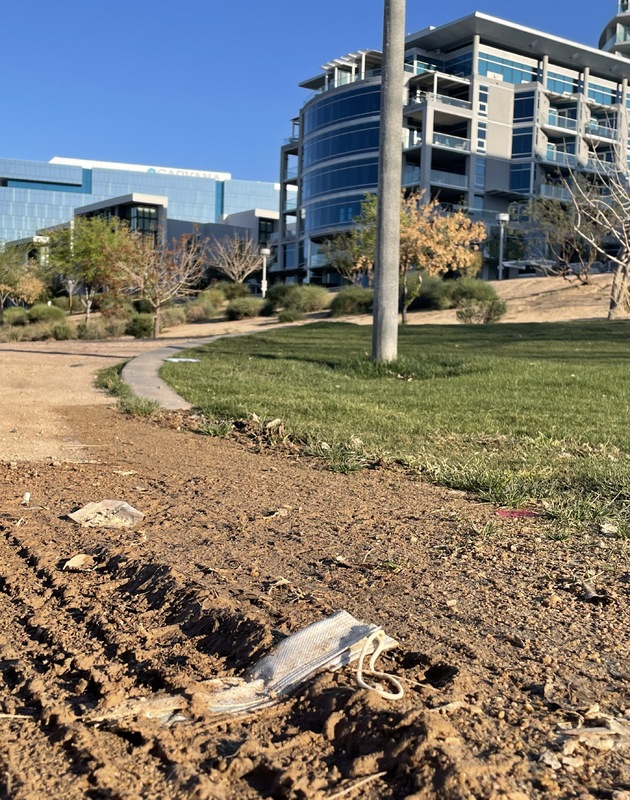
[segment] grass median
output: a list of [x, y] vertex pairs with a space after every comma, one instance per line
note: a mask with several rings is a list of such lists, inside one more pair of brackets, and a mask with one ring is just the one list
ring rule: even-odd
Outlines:
[[282, 418], [285, 430], [345, 472], [377, 458], [403, 462], [437, 483], [476, 492], [481, 498], [510, 507], [534, 505], [569, 529], [582, 524], [598, 524], [620, 536], [630, 535], [630, 322], [501, 324], [493, 326], [419, 326], [400, 329], [398, 362], [385, 366], [370, 362], [371, 328], [343, 323], [320, 323], [220, 341], [185, 353], [201, 359], [199, 363], [166, 364], [160, 373], [173, 388], [214, 420], [240, 419], [254, 414], [263, 419]]

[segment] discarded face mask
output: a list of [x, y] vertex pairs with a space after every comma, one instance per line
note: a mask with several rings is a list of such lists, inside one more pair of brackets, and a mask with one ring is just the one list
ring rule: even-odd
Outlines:
[[144, 514], [123, 501], [113, 500], [105, 500], [89, 503], [80, 509], [67, 515], [70, 519], [84, 527], [121, 528], [130, 528], [144, 518]]
[[[248, 714], [273, 705], [321, 671], [332, 671], [358, 660], [356, 679], [359, 686], [376, 692], [386, 699], [396, 700], [403, 697], [404, 691], [397, 677], [375, 670], [375, 663], [381, 653], [398, 645], [397, 641], [388, 635], [377, 625], [361, 622], [345, 611], [338, 611], [330, 616], [312, 624], [288, 637], [277, 645], [273, 651], [258, 661], [245, 678], [226, 678], [203, 681], [203, 689], [194, 693], [196, 704], [215, 714]], [[118, 720], [131, 717], [142, 717], [156, 720], [165, 725], [187, 721], [186, 709], [188, 702], [183, 696], [169, 695], [159, 695], [151, 697], [131, 698], [116, 709], [108, 709], [106, 713], [93, 716], [88, 721], [97, 722]], [[388, 691], [379, 683], [370, 686], [365, 680], [366, 674], [392, 686], [395, 691]], [[362, 665], [369, 656], [368, 668]]]
[[[399, 645], [377, 625], [361, 622], [345, 611], [338, 611], [332, 615], [310, 625], [279, 643], [271, 653], [261, 659], [249, 672], [245, 679], [217, 679], [205, 682], [208, 691], [197, 693], [196, 698], [206, 704], [212, 713], [247, 713], [272, 705], [310, 678], [322, 671], [333, 671], [358, 659], [357, 682], [362, 688], [374, 690], [386, 699], [400, 699], [405, 692], [396, 677], [375, 670], [375, 661], [383, 651]], [[363, 675], [370, 675], [393, 685], [395, 692], [388, 691], [378, 684], [371, 686], [364, 679]], [[370, 659], [367, 670], [362, 664], [369, 655]]]

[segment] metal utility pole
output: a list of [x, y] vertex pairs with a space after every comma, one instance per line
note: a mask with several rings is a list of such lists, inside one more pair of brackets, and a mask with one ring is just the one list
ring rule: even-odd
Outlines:
[[372, 360], [382, 362], [388, 362], [397, 359], [399, 284], [400, 209], [402, 158], [401, 130], [402, 126], [402, 102], [404, 79], [405, 0], [384, 0], [383, 50], [378, 191], [378, 211], [375, 274], [375, 294], [374, 303]]

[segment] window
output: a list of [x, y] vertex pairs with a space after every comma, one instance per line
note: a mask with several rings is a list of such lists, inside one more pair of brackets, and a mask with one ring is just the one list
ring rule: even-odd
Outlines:
[[525, 121], [531, 121], [534, 117], [534, 92], [527, 92], [516, 95], [514, 99], [514, 122]]
[[476, 158], [475, 163], [475, 176], [474, 185], [475, 189], [485, 189], [486, 181], [486, 162], [485, 158]]
[[266, 245], [270, 241], [271, 237], [274, 232], [274, 221], [265, 219], [259, 219], [259, 243], [262, 245]]
[[558, 94], [575, 94], [578, 90], [578, 82], [577, 77], [571, 77], [549, 70], [547, 76], [547, 88], [548, 90]]
[[479, 74], [485, 76], [498, 77], [506, 82], [516, 84], [532, 82], [537, 79], [537, 67], [531, 66], [524, 63], [481, 52], [479, 55]]
[[370, 86], [359, 89], [349, 90], [332, 96], [324, 95], [322, 99], [315, 102], [304, 112], [304, 129], [305, 135], [319, 129], [340, 121], [378, 114], [380, 110], [380, 87]]
[[588, 98], [593, 100], [598, 103], [605, 105], [614, 105], [617, 101], [617, 93], [616, 89], [611, 88], [595, 83], [589, 82], [588, 89]]
[[479, 121], [477, 128], [477, 151], [486, 153], [487, 126], [487, 123]]
[[531, 128], [522, 128], [513, 130], [512, 145], [512, 157], [530, 157], [532, 153], [533, 136], [533, 132]]
[[489, 87], [485, 85], [480, 85], [479, 89], [478, 112], [480, 116], [486, 117], [488, 112], [488, 95]]
[[524, 164], [513, 164], [510, 168], [510, 190], [517, 192], [529, 193], [531, 184], [531, 170], [532, 166], [529, 162]]

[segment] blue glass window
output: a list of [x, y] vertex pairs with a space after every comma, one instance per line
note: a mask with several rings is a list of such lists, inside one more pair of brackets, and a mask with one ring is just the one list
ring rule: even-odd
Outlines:
[[589, 82], [588, 89], [588, 98], [593, 100], [598, 103], [605, 105], [612, 105], [618, 102], [616, 90], [596, 83]]
[[533, 140], [533, 132], [531, 128], [518, 128], [513, 130], [512, 143], [512, 157], [520, 157], [531, 156]]
[[547, 76], [547, 90], [560, 94], [575, 94], [578, 90], [578, 81], [577, 77], [571, 77], [549, 70]]
[[309, 233], [319, 229], [325, 229], [338, 226], [348, 226], [361, 212], [361, 204], [365, 195], [345, 197], [334, 202], [321, 202], [305, 207], [305, 219], [304, 226], [305, 232]]
[[529, 193], [531, 184], [531, 171], [532, 167], [531, 163], [527, 163], [523, 164], [512, 164], [510, 167], [510, 191]]
[[502, 76], [504, 81], [515, 84], [537, 80], [537, 68], [520, 62], [481, 52], [479, 55], [479, 66], [478, 70], [480, 75], [486, 76], [490, 73], [498, 74]]
[[514, 122], [523, 121], [529, 121], [534, 119], [534, 92], [525, 92], [527, 93], [516, 94], [514, 100]]
[[360, 117], [378, 114], [380, 110], [380, 86], [371, 86], [342, 92], [329, 96], [324, 94], [323, 99], [316, 101], [304, 113], [304, 131], [306, 135], [333, 123]]
[[303, 148], [303, 168], [306, 168], [320, 161], [340, 156], [372, 150], [377, 151], [379, 146], [379, 121], [365, 123], [321, 134], [306, 141]]
[[319, 195], [356, 188], [360, 188], [367, 192], [367, 187], [376, 187], [378, 179], [378, 158], [371, 158], [349, 163], [337, 164], [314, 170], [303, 177], [302, 186], [302, 196], [304, 200]]

